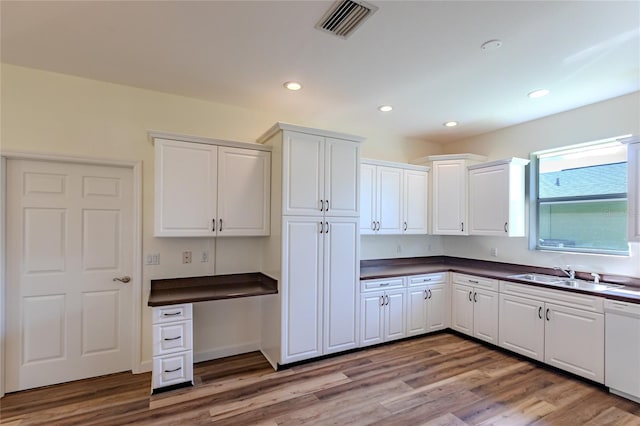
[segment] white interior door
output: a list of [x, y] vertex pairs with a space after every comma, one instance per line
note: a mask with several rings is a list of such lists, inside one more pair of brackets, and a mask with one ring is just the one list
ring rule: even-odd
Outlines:
[[7, 331], [6, 391], [15, 391], [131, 369], [131, 284], [113, 280], [131, 275], [133, 271], [133, 209], [132, 169], [126, 168], [9, 159], [7, 163]]

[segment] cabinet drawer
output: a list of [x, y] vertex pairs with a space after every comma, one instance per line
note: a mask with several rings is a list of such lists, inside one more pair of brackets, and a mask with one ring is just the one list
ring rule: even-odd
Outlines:
[[152, 311], [152, 323], [156, 324], [186, 320], [190, 320], [192, 317], [192, 304], [171, 305], [166, 306], [154, 307]]
[[192, 349], [192, 320], [174, 323], [160, 324], [153, 325], [153, 356], [185, 351]]
[[499, 280], [493, 279], [458, 273], [453, 273], [453, 277], [452, 281], [456, 284], [460, 284], [470, 286], [477, 288], [483, 288], [494, 291], [499, 291]]
[[447, 279], [447, 275], [446, 271], [441, 273], [437, 273], [421, 275], [413, 276], [408, 277], [408, 285], [411, 286], [427, 285], [445, 283]]
[[395, 288], [401, 288], [405, 286], [405, 281], [404, 276], [400, 278], [381, 279], [371, 280], [365, 280], [361, 281], [361, 292], [375, 291], [379, 290], [383, 290]]
[[617, 313], [621, 313], [627, 316], [631, 316], [636, 318], [640, 318], [640, 304], [614, 300], [604, 300], [604, 308], [605, 312]]
[[153, 358], [153, 371], [152, 386], [154, 389], [182, 383], [193, 381], [193, 358], [192, 351], [180, 353]]
[[545, 302], [549, 302], [573, 308], [594, 312], [604, 313], [604, 298], [590, 295], [567, 291], [550, 289], [531, 285], [512, 283], [513, 282], [500, 281], [500, 292], [502, 293], [525, 297], [532, 297]]

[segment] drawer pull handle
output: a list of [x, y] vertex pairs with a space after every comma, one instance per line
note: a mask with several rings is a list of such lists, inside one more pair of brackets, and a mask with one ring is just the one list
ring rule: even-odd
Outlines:
[[469, 295], [469, 300], [471, 303], [472, 299], [472, 293], [470, 290]]
[[180, 367], [170, 370], [164, 370], [165, 373], [170, 373], [178, 371], [182, 369], [182, 367]]
[[168, 341], [172, 341], [177, 340], [182, 338], [182, 336], [176, 336], [178, 337], [169, 338], [165, 338], [162, 340]]
[[423, 282], [426, 282], [431, 281], [431, 278], [427, 278], [423, 279]]
[[180, 315], [183, 313], [180, 311], [176, 312], [170, 313], [163, 313], [163, 316], [173, 316]]
[[386, 282], [388, 283], [380, 283], [379, 285], [380, 287], [387, 286], [391, 283]]
[[548, 308], [547, 307], [545, 316], [547, 321], [550, 321], [549, 315], [550, 309]]
[[542, 319], [542, 306], [540, 306], [538, 312], [539, 319]]
[[480, 283], [478, 282], [480, 281], [470, 279], [468, 279], [468, 282], [476, 284]]
[[477, 303], [477, 292], [474, 292], [474, 294], [473, 298], [475, 303]]
[[428, 291], [426, 290], [424, 290], [424, 300], [427, 300], [428, 298]]
[[431, 299], [432, 298], [432, 294], [431, 289], [428, 289], [428, 299]]

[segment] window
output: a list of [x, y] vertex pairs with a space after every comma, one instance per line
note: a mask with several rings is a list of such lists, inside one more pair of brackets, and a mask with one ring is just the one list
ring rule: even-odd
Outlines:
[[627, 228], [627, 165], [626, 146], [617, 141], [585, 145], [532, 154], [532, 207], [532, 240], [530, 245], [536, 249], [607, 254], [628, 255]]

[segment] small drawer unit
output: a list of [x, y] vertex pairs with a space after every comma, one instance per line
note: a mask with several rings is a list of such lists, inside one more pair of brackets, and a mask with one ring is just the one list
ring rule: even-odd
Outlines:
[[156, 393], [169, 387], [188, 386], [193, 384], [193, 355], [192, 304], [187, 304], [154, 307], [152, 312], [153, 330], [153, 358], [152, 391]]

